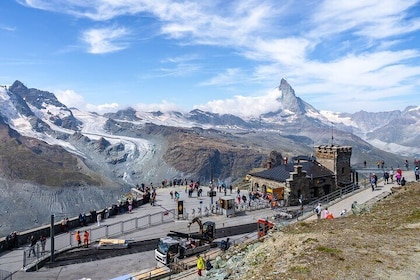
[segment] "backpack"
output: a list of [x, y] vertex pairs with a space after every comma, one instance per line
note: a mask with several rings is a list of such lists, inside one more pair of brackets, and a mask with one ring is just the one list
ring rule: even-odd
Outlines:
[[320, 214], [320, 208], [318, 207], [316, 208], [315, 209], [316, 214]]

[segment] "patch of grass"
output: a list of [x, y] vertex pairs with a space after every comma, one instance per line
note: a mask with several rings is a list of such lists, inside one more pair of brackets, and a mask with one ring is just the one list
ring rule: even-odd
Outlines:
[[303, 241], [303, 244], [314, 242], [320, 242], [315, 238], [307, 238], [307, 239]]
[[342, 251], [338, 249], [330, 248], [324, 246], [321, 246], [317, 247], [317, 250], [321, 252], [327, 252], [325, 253], [335, 254], [342, 253]]
[[308, 267], [304, 266], [292, 266], [291, 269], [292, 272], [299, 273], [309, 273], [310, 271], [310, 269]]
[[419, 222], [420, 220], [420, 208], [416, 208], [418, 209], [415, 209], [408, 214], [406, 218], [406, 221], [410, 223]]

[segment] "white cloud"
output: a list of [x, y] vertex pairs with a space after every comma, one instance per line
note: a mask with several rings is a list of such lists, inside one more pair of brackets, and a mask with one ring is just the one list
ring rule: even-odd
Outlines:
[[261, 96], [242, 96], [238, 95], [233, 98], [221, 100], [215, 100], [211, 101], [204, 105], [196, 106], [195, 108], [220, 114], [231, 114], [246, 118], [253, 117], [257, 117], [262, 114], [269, 112], [273, 112], [281, 109], [281, 103], [275, 100], [281, 96], [281, 92], [277, 88]]
[[198, 72], [201, 68], [201, 66], [197, 64], [189, 63], [180, 63], [173, 66], [161, 67], [157, 69], [152, 72], [150, 72], [139, 75], [139, 78], [144, 79], [150, 79], [166, 77], [181, 77], [189, 75], [190, 73], [194, 73]]
[[183, 55], [175, 57], [168, 57], [162, 60], [161, 62], [164, 63], [182, 63], [186, 62], [193, 61], [199, 58], [199, 56], [195, 54], [185, 54], [187, 55]]
[[71, 108], [73, 107], [83, 111], [98, 112], [96, 113], [102, 114], [108, 112], [114, 112], [122, 108], [118, 103], [102, 104], [96, 105], [87, 103], [82, 95], [78, 94], [72, 90], [58, 90], [54, 92], [56, 96], [59, 101], [67, 106], [67, 107]]
[[106, 113], [109, 112], [115, 112], [120, 109], [122, 109], [122, 106], [117, 103], [107, 103], [105, 104], [94, 105], [92, 104], [86, 104], [86, 109], [87, 111], [96, 112], [100, 114]]
[[0, 30], [10, 31], [11, 32], [16, 30], [16, 27], [4, 26], [6, 25], [0, 25]]
[[60, 102], [64, 104], [68, 107], [74, 107], [80, 109], [84, 109], [86, 105], [86, 103], [83, 96], [78, 94], [72, 90], [56, 90], [54, 94]]
[[[129, 107], [129, 105], [123, 105], [116, 103], [94, 104], [90, 104], [85, 101], [82, 95], [78, 94], [72, 90], [57, 90], [55, 94], [58, 100], [65, 105], [70, 108], [74, 107], [82, 111], [95, 112], [101, 114], [111, 112], [115, 112], [122, 109]], [[139, 111], [144, 112], [159, 111], [163, 112], [167, 112], [174, 111], [183, 112], [184, 110], [174, 103], [171, 103], [165, 100], [160, 103], [149, 104], [139, 103], [130, 106]]]
[[120, 39], [131, 33], [127, 29], [119, 27], [109, 27], [107, 28], [96, 29], [92, 29], [85, 31], [82, 35], [82, 40], [88, 44], [89, 48], [88, 52], [94, 54], [100, 54], [114, 52], [127, 48], [127, 43], [121, 42]]
[[207, 81], [200, 83], [201, 86], [206, 86], [221, 85], [225, 86], [226, 85], [230, 85], [238, 83], [243, 83], [243, 80], [245, 76], [241, 71], [239, 68], [228, 68], [224, 73], [220, 73], [214, 77]]
[[[369, 1], [339, 1], [331, 5], [330, 1], [323, 1], [312, 17], [312, 37], [325, 37], [332, 34], [337, 34], [342, 32], [349, 31], [353, 33], [371, 38], [383, 38], [403, 33], [410, 32], [419, 28], [417, 20], [404, 22], [404, 17], [408, 9], [416, 5], [416, 0], [387, 1], [377, 0], [371, 0]], [[404, 26], [408, 28], [401, 28]]]
[[186, 54], [188, 55], [183, 55], [175, 57], [170, 57], [163, 59], [160, 62], [165, 65], [161, 67], [153, 72], [149, 72], [146, 74], [142, 74], [139, 78], [146, 79], [166, 77], [181, 77], [188, 76], [189, 74], [198, 72], [201, 68], [201, 65], [194, 62], [194, 60], [200, 59], [197, 55], [193, 54]]
[[310, 46], [310, 42], [303, 38], [287, 38], [283, 39], [268, 40], [260, 39], [256, 40], [253, 44], [249, 46], [249, 51], [245, 51], [244, 54], [247, 57], [255, 60], [275, 62], [281, 63], [287, 65], [297, 65], [303, 63], [305, 59], [306, 54]]

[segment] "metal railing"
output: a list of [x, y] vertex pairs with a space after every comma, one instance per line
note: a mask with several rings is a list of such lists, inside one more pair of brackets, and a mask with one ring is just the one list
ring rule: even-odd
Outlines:
[[324, 205], [328, 205], [333, 202], [337, 202], [340, 200], [344, 199], [348, 195], [353, 193], [356, 191], [360, 190], [362, 188], [357, 184], [350, 184], [350, 185], [340, 188], [322, 197], [312, 201], [309, 203], [305, 205], [303, 205], [298, 215], [298, 219], [299, 217], [314, 211], [314, 210], [318, 204]]
[[[135, 217], [131, 219], [102, 225], [97, 227], [91, 227], [84, 230], [80, 230], [80, 234], [83, 242], [83, 231], [89, 231], [89, 243], [96, 241], [103, 238], [117, 237], [140, 229], [173, 221], [175, 218], [175, 209], [170, 210], [164, 211], [140, 217]], [[47, 241], [44, 250], [43, 250], [39, 241], [33, 248], [29, 247], [24, 249], [23, 262], [23, 267], [33, 264], [35, 266], [41, 261], [51, 256], [51, 243]], [[75, 231], [59, 234], [54, 236], [54, 252], [58, 252], [78, 246], [77, 242], [75, 238], [76, 229]]]

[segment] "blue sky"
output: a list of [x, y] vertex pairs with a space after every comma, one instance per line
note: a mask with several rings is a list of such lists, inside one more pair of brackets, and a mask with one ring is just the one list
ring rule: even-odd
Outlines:
[[420, 2], [412, 0], [319, 1], [255, 0], [226, 1], [208, 0], [193, 1], [141, 0], [1, 0], [0, 5], [0, 84], [10, 84], [19, 79], [28, 87], [51, 91], [66, 105], [99, 112], [113, 111], [130, 106], [140, 110], [176, 110], [187, 111], [198, 108], [220, 113], [232, 113], [245, 116], [275, 110], [278, 94], [275, 90], [283, 77], [291, 84], [297, 95], [317, 109], [343, 112], [401, 110], [410, 105], [420, 106]]

